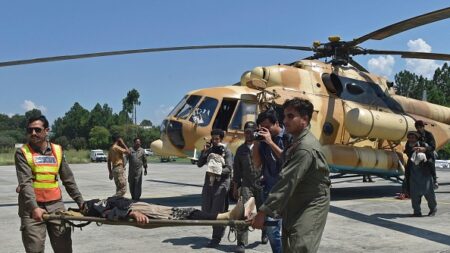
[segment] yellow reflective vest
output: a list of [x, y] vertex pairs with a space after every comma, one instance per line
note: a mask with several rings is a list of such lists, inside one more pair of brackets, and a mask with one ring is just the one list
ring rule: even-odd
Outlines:
[[34, 189], [36, 200], [38, 202], [46, 202], [58, 200], [62, 197], [60, 188], [58, 184], [57, 177], [62, 160], [62, 147], [59, 145], [51, 143], [52, 155], [43, 155], [35, 152], [28, 144], [24, 145], [21, 149], [32, 171], [33, 177], [33, 181], [32, 185]]

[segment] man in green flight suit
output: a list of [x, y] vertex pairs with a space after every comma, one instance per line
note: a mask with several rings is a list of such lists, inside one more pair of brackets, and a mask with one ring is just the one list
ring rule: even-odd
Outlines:
[[330, 185], [329, 170], [326, 160], [321, 150], [321, 145], [309, 130], [310, 122], [314, 108], [311, 102], [304, 99], [295, 98], [287, 101], [283, 104], [284, 114], [284, 122], [287, 132], [293, 135], [294, 139], [293, 143], [287, 148], [283, 154], [285, 158], [279, 180], [272, 188], [266, 201], [259, 209], [258, 213], [252, 223], [253, 228], [263, 228], [265, 215], [281, 214], [283, 220], [282, 229], [282, 244], [284, 253], [293, 252], [297, 253], [304, 252], [317, 252], [325, 225], [329, 209], [330, 195], [329, 189]]

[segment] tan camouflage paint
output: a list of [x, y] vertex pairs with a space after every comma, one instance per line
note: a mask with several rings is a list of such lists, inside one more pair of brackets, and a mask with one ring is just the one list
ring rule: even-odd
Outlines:
[[[188, 93], [218, 98], [220, 104], [222, 98], [239, 98], [241, 94], [259, 95], [260, 101], [260, 109], [265, 108], [263, 103], [275, 103], [281, 105], [288, 99], [296, 97], [308, 99], [314, 104], [315, 112], [311, 121], [311, 131], [325, 147], [328, 161], [332, 164], [357, 168], [362, 167], [401, 172], [403, 168], [400, 163], [404, 163], [403, 151], [404, 147], [404, 133], [413, 129], [413, 121], [420, 119], [428, 123], [426, 129], [432, 132], [436, 139], [437, 147], [441, 147], [450, 140], [450, 108], [436, 105], [395, 95], [393, 90], [388, 87], [386, 79], [376, 75], [360, 71], [350, 66], [333, 66], [317, 60], [303, 60], [296, 62], [293, 66], [281, 65], [258, 67], [242, 75], [240, 86], [229, 86], [197, 90]], [[338, 75], [363, 81], [367, 81], [379, 86], [387, 94], [392, 95], [395, 100], [402, 105], [406, 115], [399, 115], [394, 113], [388, 108], [371, 106], [350, 101], [344, 101], [328, 90], [322, 79], [324, 73]], [[211, 125], [204, 127], [196, 127], [191, 121], [173, 118], [166, 118], [172, 120], [177, 120], [183, 124], [183, 134], [185, 138], [186, 145], [184, 149], [175, 151], [173, 147], [165, 149], [178, 156], [194, 149], [202, 147], [211, 130]], [[357, 129], [361, 122], [347, 118], [350, 122], [346, 122], [346, 113], [355, 108], [363, 111], [367, 110], [379, 120], [375, 122], [364, 123], [374, 128], [369, 133], [358, 136], [351, 134], [344, 125], [352, 125], [352, 129]], [[228, 133], [225, 139], [233, 150], [243, 141], [243, 130], [235, 130]], [[322, 131], [325, 122], [332, 125], [334, 131], [329, 136]], [[254, 83], [261, 89], [265, 88], [263, 93], [256, 89], [245, 87]], [[167, 148], [171, 145], [168, 140], [163, 136], [162, 141]], [[217, 109], [214, 114], [212, 123], [217, 114]], [[384, 134], [390, 130], [392, 134]], [[382, 121], [384, 116], [388, 120]]]

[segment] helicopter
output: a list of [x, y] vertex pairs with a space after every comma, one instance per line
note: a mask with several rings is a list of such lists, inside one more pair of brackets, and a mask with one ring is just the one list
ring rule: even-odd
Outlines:
[[[403, 58], [442, 60], [450, 60], [450, 54], [367, 49], [358, 46], [369, 40], [381, 40], [405, 31], [450, 17], [450, 8], [444, 8], [390, 25], [349, 41], [344, 41], [338, 36], [330, 36], [327, 43], [316, 41], [310, 46], [262, 45], [250, 45], [246, 44], [224, 45], [185, 46], [114, 51], [60, 56], [1, 62], [0, 67], [37, 63], [129, 54], [186, 50], [236, 48], [258, 48], [296, 50], [313, 52], [312, 56], [290, 63], [255, 68], [242, 74], [239, 82], [226, 86], [189, 91], [167, 116], [161, 125], [161, 138], [151, 144], [152, 151], [161, 156], [195, 157], [197, 151], [203, 148], [212, 129], [219, 128], [226, 131], [224, 142], [234, 151], [243, 141], [243, 125], [248, 121], [255, 121], [257, 114], [269, 108], [281, 112], [281, 105], [288, 99], [296, 97], [307, 99], [313, 103], [315, 109], [311, 122], [311, 131], [321, 143], [332, 172], [342, 175], [347, 174], [371, 174], [387, 178], [397, 178], [403, 174], [406, 158], [403, 153], [407, 132], [415, 130], [414, 125], [415, 120], [422, 120], [428, 124], [427, 130], [432, 132], [436, 140], [436, 148], [440, 148], [450, 140], [450, 108], [396, 95], [393, 83], [381, 76], [370, 73], [352, 58], [356, 55], [399, 55]], [[330, 61], [321, 61], [324, 57]]]

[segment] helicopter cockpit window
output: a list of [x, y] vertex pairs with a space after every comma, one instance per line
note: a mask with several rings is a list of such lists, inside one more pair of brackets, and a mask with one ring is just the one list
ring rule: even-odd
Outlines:
[[181, 101], [174, 107], [168, 115], [168, 116], [172, 116], [177, 112], [178, 112], [180, 108], [184, 105], [188, 97], [186, 94]]
[[347, 83], [346, 86], [347, 91], [352, 94], [355, 95], [359, 95], [363, 93], [364, 91], [358, 84], [354, 83]]
[[181, 108], [178, 112], [175, 117], [180, 118], [185, 118], [190, 114], [192, 110], [197, 104], [201, 97], [196, 95], [191, 95], [186, 101], [186, 103], [182, 104]]
[[[401, 106], [391, 97], [383, 92], [379, 85], [371, 82], [363, 81], [340, 76], [332, 74], [332, 80], [334, 75], [336, 79], [338, 79], [340, 84], [345, 84], [344, 88], [340, 94], [338, 90], [338, 95], [341, 99], [348, 100], [376, 107], [385, 107], [390, 109], [394, 111], [402, 112], [403, 110]], [[337, 82], [335, 79], [333, 83]]]
[[218, 100], [209, 97], [205, 97], [205, 98], [200, 104], [197, 108], [195, 108], [189, 120], [200, 126], [205, 126], [209, 125], [218, 103]]
[[235, 130], [243, 130], [243, 125], [248, 121], [255, 121], [256, 115], [256, 104], [248, 101], [240, 101], [238, 107], [230, 125], [229, 128]]

